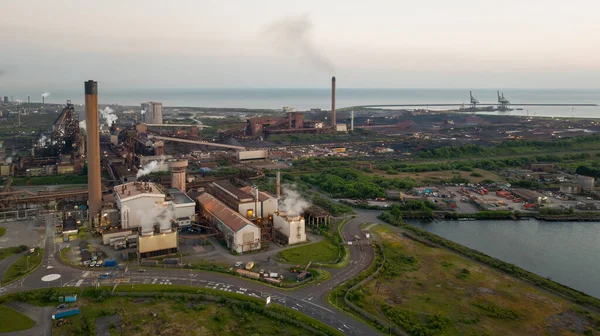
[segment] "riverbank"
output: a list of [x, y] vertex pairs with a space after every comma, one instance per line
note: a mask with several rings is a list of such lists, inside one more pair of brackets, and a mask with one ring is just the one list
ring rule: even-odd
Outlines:
[[[589, 295], [583, 292], [562, 284], [519, 267], [513, 264], [493, 257], [480, 251], [463, 245], [459, 242], [452, 241], [421, 228], [408, 224], [401, 218], [397, 218], [389, 212], [384, 212], [379, 218], [388, 223], [402, 228], [411, 231], [417, 235], [443, 247], [447, 248], [473, 260], [490, 266], [511, 275], [580, 304], [594, 309], [600, 312], [600, 299]], [[492, 236], [487, 235], [478, 235], [473, 239], [481, 239], [488, 236], [486, 243], [491, 244], [493, 240], [499, 240], [498, 236]], [[504, 243], [497, 247], [499, 251], [506, 250], [514, 252], [514, 248], [511, 249], [509, 244]], [[593, 265], [598, 265], [591, 260], [587, 268]], [[470, 223], [466, 223], [471, 227], [478, 227]], [[572, 245], [561, 244], [563, 246], [572, 247]], [[575, 272], [578, 276], [580, 278], [580, 273]], [[584, 269], [580, 264], [579, 269]], [[551, 263], [554, 268], [557, 265]]]
[[503, 272], [446, 248], [431, 243], [423, 238], [407, 234], [404, 227], [393, 227], [380, 225], [371, 231], [383, 247], [383, 266], [379, 275], [349, 290], [346, 295], [352, 306], [377, 325], [385, 334], [408, 335], [485, 335], [489, 334], [514, 335], [533, 335], [544, 334], [577, 335], [587, 331], [593, 335], [600, 329], [600, 314], [588, 312], [571, 302], [512, 276], [508, 276]]

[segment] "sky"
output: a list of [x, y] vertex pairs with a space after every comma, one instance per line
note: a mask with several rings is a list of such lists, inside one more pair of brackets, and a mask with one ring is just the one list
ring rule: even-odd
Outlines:
[[427, 0], [415, 1], [393, 0], [305, 0], [301, 1], [259, 0], [180, 0], [176, 1], [130, 0], [76, 1], [60, 0], [0, 1], [0, 92], [11, 90], [65, 90], [82, 87], [84, 80], [92, 79], [112, 88], [299, 88], [328, 87], [330, 75], [336, 75], [339, 87], [374, 88], [599, 88], [600, 68], [600, 0], [515, 0], [493, 1], [469, 0]]

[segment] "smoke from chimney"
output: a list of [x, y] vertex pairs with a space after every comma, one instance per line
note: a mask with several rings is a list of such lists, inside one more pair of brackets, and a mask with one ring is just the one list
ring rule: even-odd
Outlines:
[[137, 171], [136, 178], [138, 179], [143, 176], [147, 175], [157, 170], [159, 166], [159, 165], [163, 165], [165, 161], [165, 157], [161, 157], [160, 163], [159, 161], [154, 160], [147, 164], [142, 168]]
[[261, 34], [272, 40], [281, 52], [288, 56], [291, 53], [296, 53], [298, 57], [305, 59], [316, 69], [331, 74], [335, 74], [335, 68], [333, 63], [329, 58], [322, 54], [314, 42], [312, 34], [313, 25], [307, 13], [302, 15], [289, 17], [280, 20], [267, 25]]
[[104, 110], [100, 110], [100, 112], [101, 116], [108, 128], [110, 128], [118, 118], [113, 109], [107, 106]]

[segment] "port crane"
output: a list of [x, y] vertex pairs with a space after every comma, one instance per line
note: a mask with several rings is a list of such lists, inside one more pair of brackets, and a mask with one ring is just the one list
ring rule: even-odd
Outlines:
[[470, 91], [470, 106], [472, 109], [476, 109], [477, 108], [477, 104], [479, 104], [479, 101], [472, 95], [472, 91]]
[[510, 105], [510, 101], [504, 97], [504, 93], [500, 93], [500, 91], [497, 91], [498, 103], [498, 109], [502, 111], [505, 111], [509, 110], [508, 105]]

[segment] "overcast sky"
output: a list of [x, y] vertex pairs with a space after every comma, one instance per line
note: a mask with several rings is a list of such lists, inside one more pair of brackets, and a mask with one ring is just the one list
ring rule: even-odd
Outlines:
[[[333, 71], [338, 78], [338, 87], [380, 88], [598, 88], [600, 76], [600, 0], [582, 0], [423, 0], [417, 1], [395, 0], [314, 0], [292, 1], [271, 0], [233, 1], [184, 0], [171, 1], [137, 0], [68, 1], [64, 0], [14, 1], [0, 1], [0, 91], [19, 89], [51, 90], [79, 88], [86, 79], [96, 79], [105, 87], [166, 88], [327, 87]], [[328, 69], [328, 60], [334, 65], [335, 70]]]

